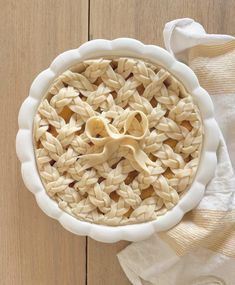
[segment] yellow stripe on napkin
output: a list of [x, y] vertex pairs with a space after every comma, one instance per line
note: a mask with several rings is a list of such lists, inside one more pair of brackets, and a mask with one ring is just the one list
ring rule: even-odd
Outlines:
[[[166, 232], [161, 233], [160, 237], [172, 247], [179, 256], [183, 255], [199, 246], [204, 247], [231, 257], [235, 257], [235, 210], [229, 211], [219, 211], [203, 209], [196, 209], [186, 214], [181, 222], [173, 228]], [[208, 91], [210, 95], [218, 95], [222, 96], [226, 94], [235, 94], [235, 40], [219, 45], [199, 45], [190, 49], [188, 52], [188, 64], [194, 71], [199, 79], [200, 85]]]
[[204, 247], [231, 257], [235, 257], [235, 210], [227, 212], [225, 211], [203, 210], [196, 209], [186, 214], [182, 222], [173, 228], [166, 232], [160, 233], [160, 237], [170, 245], [179, 256], [185, 255], [188, 252], [199, 246]]

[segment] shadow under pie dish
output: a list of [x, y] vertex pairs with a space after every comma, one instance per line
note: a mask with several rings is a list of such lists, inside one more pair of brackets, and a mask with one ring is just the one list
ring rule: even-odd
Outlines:
[[113, 41], [97, 40], [86, 43], [76, 50], [72, 50], [58, 56], [48, 70], [41, 73], [32, 84], [29, 96], [22, 105], [19, 116], [20, 129], [17, 136], [17, 154], [22, 163], [22, 176], [27, 187], [35, 194], [39, 206], [50, 216], [59, 220], [65, 228], [77, 234], [90, 236], [100, 241], [113, 242], [123, 239], [132, 241], [146, 238], [154, 232], [168, 229], [180, 221], [184, 213], [195, 207], [203, 196], [205, 186], [213, 176], [216, 163], [216, 148], [218, 144], [218, 129], [213, 116], [212, 104], [208, 95], [199, 85], [195, 76], [189, 68], [178, 62], [164, 50], [155, 46], [148, 46], [132, 39], [118, 39]]

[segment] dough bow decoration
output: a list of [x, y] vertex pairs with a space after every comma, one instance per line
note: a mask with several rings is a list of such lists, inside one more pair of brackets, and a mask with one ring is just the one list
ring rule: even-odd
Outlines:
[[146, 164], [153, 165], [153, 163], [146, 154], [141, 148], [138, 142], [144, 138], [148, 130], [148, 120], [146, 116], [143, 112], [139, 111], [130, 111], [129, 115], [128, 115], [123, 127], [123, 132], [121, 133], [112, 125], [106, 121], [103, 117], [99, 116], [94, 116], [88, 119], [86, 123], [85, 132], [87, 136], [95, 146], [103, 147], [103, 151], [99, 153], [93, 153], [80, 156], [81, 159], [85, 159], [86, 163], [87, 163], [85, 168], [88, 168], [104, 162], [110, 158], [112, 154], [116, 152], [120, 146], [128, 148], [130, 150], [130, 154], [127, 158], [135, 169], [139, 171], [144, 171], [149, 173], [149, 171]]

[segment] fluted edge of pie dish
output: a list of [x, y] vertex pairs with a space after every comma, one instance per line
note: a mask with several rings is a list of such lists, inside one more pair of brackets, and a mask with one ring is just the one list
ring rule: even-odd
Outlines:
[[[119, 38], [111, 41], [100, 39], [87, 42], [80, 46], [79, 48], [67, 51], [57, 56], [51, 64], [49, 68], [43, 71], [36, 77], [31, 86], [28, 96], [23, 103], [20, 109], [18, 119], [19, 128], [16, 139], [16, 149], [17, 155], [21, 163], [21, 172], [25, 186], [34, 194], [38, 205], [47, 215], [59, 221], [64, 228], [73, 233], [79, 235], [86, 235], [98, 241], [107, 242], [115, 242], [120, 240], [137, 241], [143, 240], [149, 237], [155, 232], [167, 230], [177, 224], [182, 218], [184, 214], [197, 206], [204, 194], [206, 185], [210, 181], [214, 174], [217, 162], [216, 151], [219, 141], [219, 130], [214, 117], [213, 105], [210, 97], [206, 91], [200, 86], [196, 76], [190, 68], [179, 62], [165, 50], [159, 47], [152, 45], [146, 45], [134, 39], [126, 38]], [[109, 226], [94, 224], [79, 220], [60, 209], [57, 203], [48, 196], [44, 188], [37, 170], [33, 146], [33, 133], [32, 129], [34, 117], [39, 104], [43, 96], [54, 79], [67, 69], [77, 62], [94, 57], [109, 56], [107, 55], [128, 56], [146, 59], [155, 63], [170, 71], [175, 77], [181, 81], [188, 91], [195, 99], [200, 111], [204, 127], [204, 135], [203, 144], [200, 161], [195, 179], [190, 188], [180, 200], [176, 206], [165, 214], [152, 221], [146, 223], [120, 226]]]

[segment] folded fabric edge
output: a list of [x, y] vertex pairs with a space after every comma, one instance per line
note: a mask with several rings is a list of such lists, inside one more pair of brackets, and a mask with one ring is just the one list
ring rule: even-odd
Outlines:
[[117, 254], [117, 257], [122, 268], [127, 277], [132, 284], [137, 285], [143, 285], [137, 273], [132, 269], [134, 267], [129, 266], [128, 261], [127, 263], [128, 258], [124, 255], [126, 255], [125, 251], [121, 251], [121, 252]]
[[164, 44], [166, 49], [175, 57], [183, 62], [187, 62], [187, 50], [192, 48], [198, 45], [206, 45], [226, 43], [235, 39], [233, 36], [216, 34], [207, 34], [202, 25], [192, 19], [188, 18], [182, 18], [166, 23], [163, 32]]

